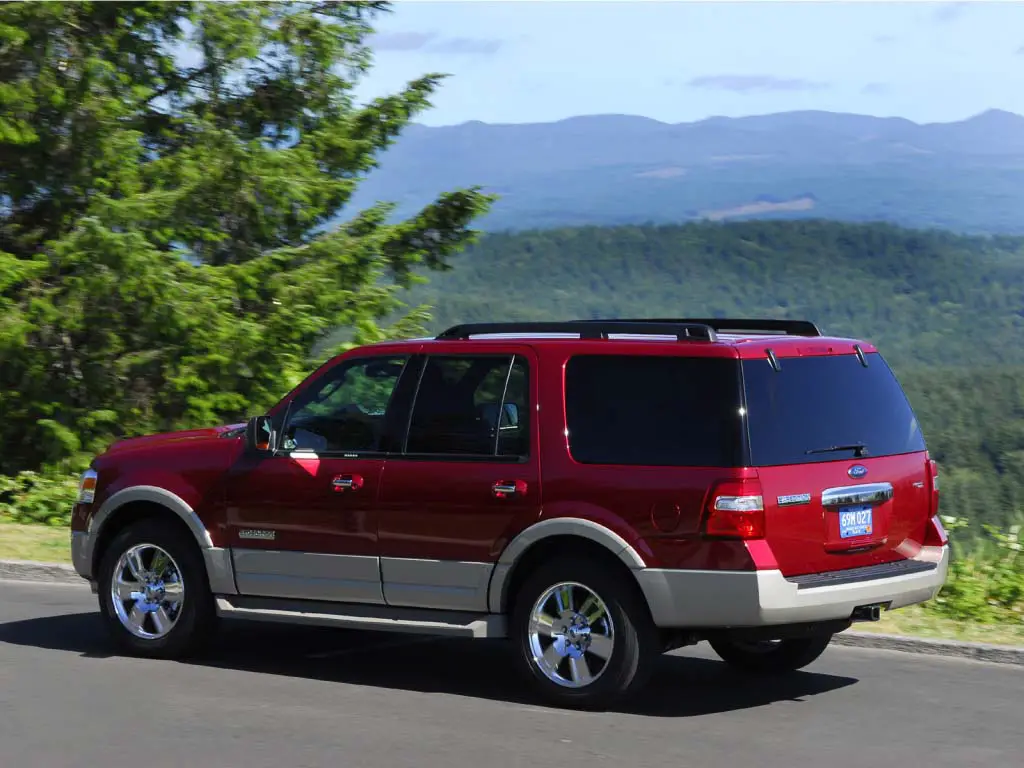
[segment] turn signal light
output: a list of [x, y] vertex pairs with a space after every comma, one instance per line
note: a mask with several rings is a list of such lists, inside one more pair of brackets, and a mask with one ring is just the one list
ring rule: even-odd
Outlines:
[[90, 504], [94, 501], [97, 482], [97, 473], [91, 469], [82, 474], [79, 485], [77, 503], [82, 504]]

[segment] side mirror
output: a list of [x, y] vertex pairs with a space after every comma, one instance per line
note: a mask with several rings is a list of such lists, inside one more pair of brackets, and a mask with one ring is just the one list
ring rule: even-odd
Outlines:
[[249, 419], [246, 426], [245, 443], [248, 450], [268, 453], [274, 451], [274, 433], [270, 419], [266, 416], [257, 416]]

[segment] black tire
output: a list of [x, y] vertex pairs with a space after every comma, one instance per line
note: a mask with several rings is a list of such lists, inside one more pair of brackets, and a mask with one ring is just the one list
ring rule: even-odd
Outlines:
[[[510, 633], [515, 646], [515, 658], [520, 670], [541, 698], [557, 706], [591, 710], [604, 709], [626, 700], [643, 688], [660, 653], [657, 633], [641, 594], [616, 570], [591, 557], [576, 556], [546, 562], [531, 573], [514, 596]], [[541, 670], [531, 640], [530, 625], [535, 603], [552, 588], [566, 582], [577, 584], [595, 594], [604, 604], [612, 625], [611, 652], [605, 662], [587, 650], [583, 654], [588, 666], [595, 665], [593, 683], [579, 687], [567, 687], [552, 680]], [[575, 607], [580, 609], [584, 594], [581, 588], [573, 592], [580, 598]], [[608, 626], [602, 618], [594, 621], [606, 631]], [[565, 665], [571, 664], [568, 658], [562, 658]]]
[[715, 638], [708, 642], [721, 659], [733, 667], [746, 672], [760, 675], [783, 674], [795, 671], [807, 666], [819, 658], [828, 646], [832, 638], [832, 634], [823, 634], [800, 638], [793, 638], [775, 641], [770, 643], [744, 643], [724, 638]]
[[[205, 646], [213, 634], [217, 623], [217, 616], [202, 556], [191, 534], [170, 521], [151, 518], [130, 525], [116, 535], [103, 552], [99, 568], [98, 593], [99, 606], [107, 629], [120, 648], [133, 655], [162, 659], [182, 658], [196, 653]], [[147, 639], [132, 633], [118, 616], [112, 592], [114, 572], [120, 558], [133, 547], [143, 544], [155, 545], [169, 555], [184, 587], [184, 596], [172, 627], [164, 636]], [[152, 620], [147, 618], [147, 627], [153, 628]]]

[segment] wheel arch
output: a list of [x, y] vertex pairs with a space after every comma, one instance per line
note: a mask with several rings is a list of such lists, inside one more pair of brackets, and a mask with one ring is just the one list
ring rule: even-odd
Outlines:
[[180, 527], [194, 542], [204, 561], [210, 587], [215, 593], [228, 594], [237, 594], [230, 552], [214, 546], [210, 534], [190, 505], [175, 493], [155, 486], [133, 486], [119, 491], [107, 499], [90, 521], [88, 531], [92, 540], [91, 571], [93, 579], [99, 578], [99, 563], [106, 549], [117, 534], [128, 526], [140, 520], [150, 518], [165, 519]]
[[[159, 514], [161, 509], [170, 512], [187, 527], [200, 549], [209, 549], [214, 546], [210, 533], [194, 510], [178, 495], [155, 485], [132, 485], [131, 487], [123, 488], [103, 503], [89, 521], [89, 533], [96, 538], [97, 545], [102, 541], [109, 541], [105, 534], [111, 524], [121, 522], [114, 527], [124, 527], [123, 519], [126, 514], [133, 516], [139, 514], [136, 510], [149, 509]], [[96, 546], [94, 552], [99, 553], [100, 547]]]
[[507, 613], [511, 597], [531, 570], [555, 552], [569, 549], [586, 552], [600, 559], [604, 559], [628, 573], [630, 580], [639, 587], [633, 572], [645, 568], [646, 564], [636, 550], [621, 536], [605, 526], [585, 519], [564, 517], [544, 520], [522, 531], [504, 549], [492, 573], [488, 597], [488, 610], [493, 613]]

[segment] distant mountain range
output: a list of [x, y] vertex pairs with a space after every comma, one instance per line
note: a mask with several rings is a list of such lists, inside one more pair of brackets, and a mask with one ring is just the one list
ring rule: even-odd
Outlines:
[[349, 209], [359, 209], [381, 199], [398, 203], [400, 217], [410, 214], [445, 190], [477, 184], [501, 196], [491, 213], [479, 222], [486, 231], [572, 225], [653, 223], [760, 218], [825, 218], [852, 221], [885, 221], [912, 227], [936, 227], [971, 233], [1024, 233], [1024, 117], [993, 109], [960, 122], [920, 124], [904, 119], [809, 111], [740, 118], [715, 117], [691, 123], [667, 124], [649, 118], [617, 115], [582, 116], [547, 124], [491, 124], [472, 122], [441, 128], [412, 124], [382, 158], [382, 166], [362, 183]]

